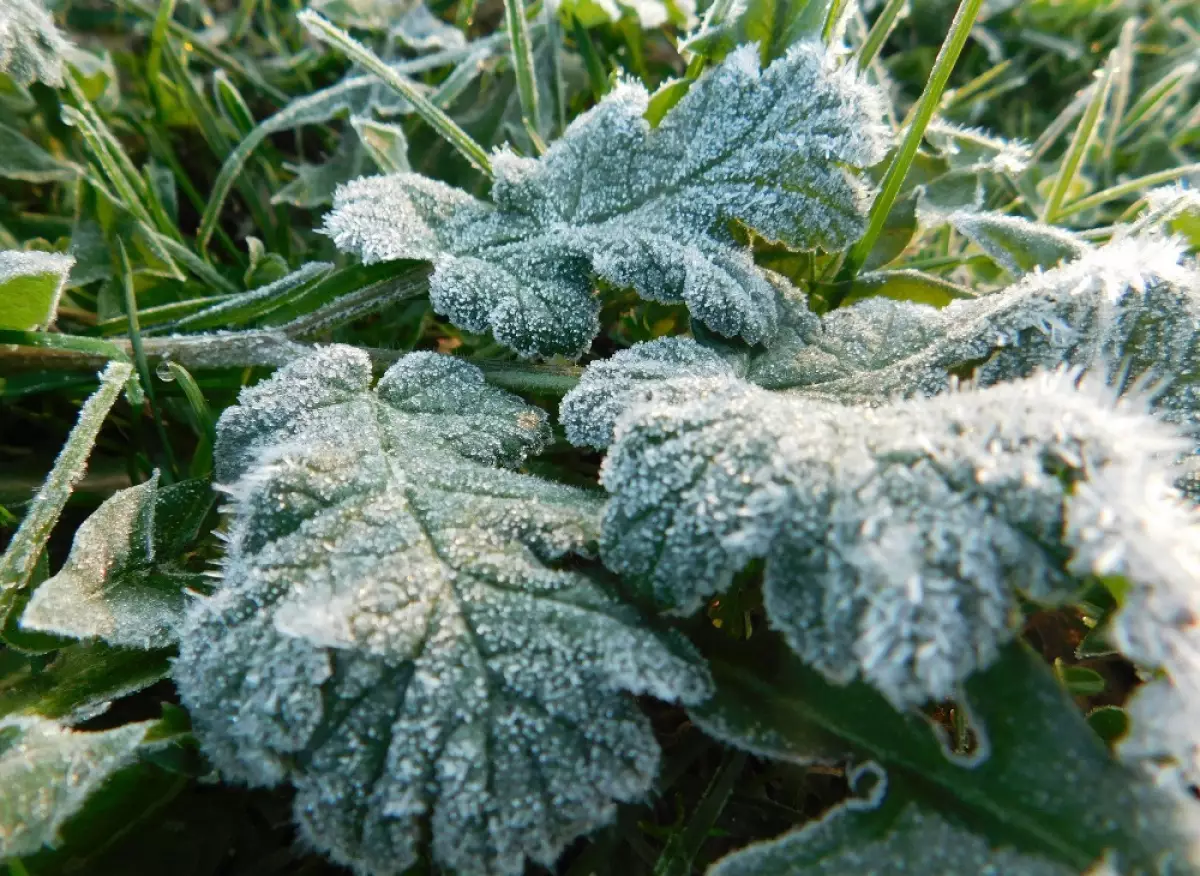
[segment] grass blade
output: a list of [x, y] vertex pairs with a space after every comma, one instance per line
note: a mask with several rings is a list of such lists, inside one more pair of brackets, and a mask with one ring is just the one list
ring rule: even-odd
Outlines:
[[857, 64], [860, 71], [864, 71], [873, 63], [900, 16], [904, 12], [908, 9], [909, 0], [887, 0], [886, 4], [872, 25], [863, 44], [858, 52]]
[[418, 116], [437, 131], [473, 165], [490, 178], [492, 174], [490, 162], [484, 149], [448, 116], [415, 88], [412, 83], [386, 64], [373, 52], [355, 40], [351, 36], [311, 10], [306, 10], [298, 16], [299, 21], [317, 38], [339, 49], [354, 61], [381, 80], [409, 102]]
[[870, 210], [866, 232], [848, 251], [838, 278], [843, 281], [851, 279], [865, 263], [885, 223], [919, 147], [925, 131], [939, 105], [950, 75], [964, 46], [984, 0], [962, 0], [935, 61], [931, 74], [900, 147], [886, 171], [878, 194]]
[[1042, 212], [1041, 220], [1051, 225], [1057, 218], [1059, 211], [1082, 163], [1087, 150], [1096, 134], [1112, 86], [1113, 70], [1116, 65], [1116, 49], [1099, 74], [1099, 79], [1061, 163], [1060, 169]]
[[77, 421], [47, 478], [32, 501], [30, 508], [0, 561], [0, 614], [5, 614], [13, 596], [28, 585], [51, 532], [74, 488], [85, 474], [87, 462], [103, 422], [133, 372], [132, 365], [120, 362], [110, 362], [101, 375], [99, 388], [83, 405]]
[[142, 341], [139, 323], [132, 268], [122, 241], [118, 240], [118, 249], [121, 259], [123, 292], [133, 358], [147, 398], [149, 402], [159, 440], [170, 472], [177, 479], [178, 470], [162, 418]]
[[1105, 204], [1117, 199], [1194, 174], [1200, 173], [1200, 163], [1193, 163], [1145, 175], [1105, 189], [1071, 203], [1060, 209], [1056, 218], [1061, 219]]
[[1130, 98], [1136, 49], [1135, 37], [1141, 23], [1140, 18], [1134, 17], [1125, 22], [1119, 36], [1115, 56], [1116, 66], [1113, 99], [1102, 155], [1105, 166], [1110, 166], [1117, 138]]
[[510, 41], [510, 52], [514, 70], [519, 100], [525, 127], [541, 135], [545, 133], [542, 129], [539, 102], [539, 96], [525, 7], [523, 0], [504, 0], [507, 29]]

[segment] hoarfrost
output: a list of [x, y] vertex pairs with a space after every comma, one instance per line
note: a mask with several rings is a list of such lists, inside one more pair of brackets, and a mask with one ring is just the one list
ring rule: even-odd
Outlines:
[[429, 353], [410, 354], [393, 366], [372, 390], [367, 354], [335, 345], [298, 361], [242, 395], [220, 422], [216, 469], [230, 491], [232, 520], [222, 587], [190, 608], [174, 675], [205, 749], [226, 776], [264, 785], [288, 779], [297, 787], [296, 816], [308, 841], [361, 872], [403, 873], [426, 847], [437, 865], [469, 873], [519, 874], [528, 860], [550, 865], [571, 839], [612, 819], [616, 801], [638, 800], [650, 789], [660, 754], [647, 722], [625, 691], [692, 703], [708, 696], [709, 678], [683, 642], [658, 636], [585, 574], [557, 565], [568, 553], [589, 553], [598, 535], [598, 500], [590, 494], [509, 470], [551, 437], [544, 413], [493, 387], [469, 363]]
[[84, 733], [71, 731], [50, 720], [31, 716], [0, 718], [0, 860], [35, 854], [46, 846], [55, 845], [62, 825], [83, 807], [89, 795], [95, 791], [115, 772], [133, 762], [136, 752], [146, 733], [150, 723], [135, 723], [104, 731]]
[[38, 0], [0, 0], [0, 72], [6, 73], [19, 84], [27, 85], [34, 81], [40, 81], [50, 86], [61, 87], [64, 83], [64, 60], [72, 47], [55, 25], [51, 16]]
[[411, 174], [361, 179], [340, 188], [324, 228], [340, 248], [372, 262], [403, 258], [433, 260], [430, 295], [435, 308], [465, 330], [494, 332], [497, 339], [523, 355], [580, 354], [597, 333], [598, 304], [593, 293], [592, 274], [658, 302], [685, 302], [694, 316], [722, 335], [763, 342], [775, 334], [778, 319], [774, 286], [735, 240], [726, 224], [737, 220], [765, 237], [796, 247], [839, 248], [862, 231], [863, 187], [843, 168], [868, 166], [881, 158], [887, 142], [877, 95], [816, 43], [803, 43], [762, 71], [754, 47], [744, 47], [699, 80], [655, 129], [644, 120], [649, 95], [640, 85], [624, 84], [575, 121], [546, 154], [536, 161], [501, 151], [494, 159], [493, 203], [485, 203], [441, 183]]
[[964, 369], [984, 386], [1068, 363], [1122, 379], [1127, 376], [1159, 382], [1153, 404], [1162, 418], [1194, 431], [1200, 424], [1196, 366], [1200, 356], [1200, 273], [1185, 260], [1180, 242], [1169, 238], [1142, 237], [1121, 239], [1052, 270], [1032, 273], [1008, 288], [974, 300], [955, 301], [942, 309], [887, 299], [871, 299], [829, 314], [784, 356], [769, 352], [763, 362], [751, 364], [747, 377], [760, 385], [778, 389], [795, 388], [821, 398], [876, 405], [893, 396], [935, 395], [949, 386], [950, 374]]
[[177, 561], [211, 504], [211, 492], [205, 482], [187, 481], [160, 488], [157, 471], [148, 482], [117, 492], [103, 503], [76, 531], [72, 549], [62, 569], [35, 590], [20, 620], [24, 628], [79, 638], [100, 638], [112, 645], [145, 648], [167, 647], [175, 640], [175, 628], [183, 614], [186, 589], [199, 582], [200, 575], [186, 571]]
[[[764, 599], [769, 619], [799, 655], [836, 683], [862, 676], [899, 708], [950, 696], [971, 672], [989, 664], [1013, 633], [1016, 587], [1037, 600], [1070, 595], [1078, 572], [1118, 566], [1118, 547], [1146, 537], [1155, 514], [1170, 506], [1173, 463], [1183, 446], [1172, 430], [1092, 380], [1076, 389], [1073, 373], [1043, 373], [1019, 382], [866, 408], [765, 391], [735, 378], [686, 378], [667, 383], [625, 412], [601, 474], [611, 495], [600, 550], [611, 570], [646, 581], [665, 606], [688, 614], [726, 586], [751, 559], [765, 558]], [[1137, 588], [1158, 586], [1157, 570], [1132, 560], [1121, 566]], [[1111, 510], [1125, 498], [1143, 512], [1129, 519]]]

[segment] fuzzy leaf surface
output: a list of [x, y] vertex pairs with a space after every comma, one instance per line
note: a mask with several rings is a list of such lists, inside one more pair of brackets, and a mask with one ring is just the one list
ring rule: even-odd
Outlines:
[[296, 814], [305, 838], [337, 860], [369, 873], [401, 873], [427, 848], [437, 865], [468, 873], [518, 874], [529, 859], [549, 866], [571, 839], [612, 819], [615, 801], [640, 799], [654, 778], [659, 755], [655, 737], [627, 691], [695, 703], [708, 694], [708, 677], [683, 643], [659, 636], [589, 576], [564, 565], [569, 554], [587, 554], [598, 535], [598, 500], [590, 494], [509, 470], [550, 438], [543, 412], [483, 382], [482, 374], [466, 362], [428, 353], [410, 354], [392, 367], [372, 390], [369, 358], [351, 347], [328, 347], [242, 394], [218, 425], [217, 472], [233, 496], [229, 550], [221, 588], [189, 609], [175, 678], [208, 755], [228, 777], [265, 785], [288, 779], [297, 787]]
[[[611, 570], [645, 581], [665, 605], [688, 614], [727, 585], [752, 559], [765, 559], [764, 600], [769, 620], [803, 659], [840, 684], [864, 677], [899, 708], [949, 697], [972, 671], [989, 665], [1014, 632], [1015, 582], [1032, 598], [1051, 599], [1070, 594], [1078, 575], [1107, 573], [1131, 540], [1152, 538], [1155, 551], [1174, 554], [1197, 537], [1194, 522], [1177, 514], [1173, 464], [1184, 445], [1170, 428], [1136, 409], [1114, 403], [1110, 390], [1092, 383], [1075, 389], [1071, 375], [1059, 372], [969, 392], [861, 408], [768, 392], [731, 378], [684, 378], [632, 406], [620, 421], [601, 478], [613, 497], [605, 517], [602, 554]], [[1187, 585], [1186, 560], [1162, 583], [1159, 566], [1132, 562], [1122, 566], [1142, 592], [1164, 584]], [[1148, 535], [1149, 519], [1174, 521]]]
[[207, 482], [187, 481], [161, 488], [157, 471], [148, 482], [120, 491], [108, 499], [79, 527], [64, 567], [35, 590], [20, 620], [24, 628], [76, 638], [99, 638], [112, 645], [151, 649], [165, 647], [174, 641], [176, 628], [182, 617], [187, 589], [199, 583], [203, 577], [176, 562], [194, 536], [211, 503], [211, 492]]
[[340, 189], [324, 227], [339, 247], [369, 262], [419, 258], [435, 263], [429, 294], [435, 308], [467, 331], [492, 330], [498, 340], [523, 355], [580, 354], [598, 332], [598, 305], [592, 277], [635, 290], [647, 300], [686, 303], [694, 317], [724, 336], [764, 342], [775, 333], [778, 320], [775, 287], [732, 236], [727, 223], [740, 222], [765, 237], [798, 248], [840, 248], [862, 229], [863, 188], [844, 168], [869, 166], [882, 157], [885, 141], [876, 95], [815, 43], [801, 43], [763, 71], [752, 48], [740, 49], [695, 83], [687, 95], [653, 129], [644, 118], [650, 96], [640, 85], [624, 84], [575, 121], [539, 160], [497, 154], [491, 204], [418, 174], [404, 174], [358, 180]]
[[876, 404], [892, 396], [934, 395], [945, 390], [951, 373], [968, 374], [984, 386], [1027, 375], [1038, 369], [1068, 364], [1107, 374], [1121, 373], [1166, 383], [1154, 394], [1153, 407], [1168, 421], [1195, 430], [1200, 414], [1197, 367], [1200, 362], [1200, 273], [1184, 259], [1179, 243], [1169, 239], [1129, 238], [1092, 250], [1056, 269], [1031, 274], [1006, 289], [972, 300], [954, 301], [942, 309], [886, 299], [872, 299], [830, 313], [782, 350], [773, 350], [748, 366], [747, 379], [768, 388], [801, 390], [814, 396], [852, 403]]
[[27, 85], [37, 80], [53, 87], [62, 87], [64, 80], [64, 57], [72, 48], [54, 23], [50, 15], [38, 0], [0, 0], [0, 72], [6, 73], [19, 84]]

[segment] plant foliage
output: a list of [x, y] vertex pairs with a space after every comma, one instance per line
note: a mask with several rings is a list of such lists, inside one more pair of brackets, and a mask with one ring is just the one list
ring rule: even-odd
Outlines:
[[1200, 6], [1140, 0], [312, 0], [308, 9], [285, 3], [0, 0], [0, 869], [15, 876], [187, 874], [729, 876], [846, 874], [1200, 874], [1200, 110]]

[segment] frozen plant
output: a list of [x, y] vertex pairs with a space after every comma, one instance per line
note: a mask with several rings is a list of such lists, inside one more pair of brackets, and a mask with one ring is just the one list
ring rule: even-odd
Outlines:
[[221, 587], [214, 596], [194, 602], [184, 623], [176, 680], [210, 756], [225, 777], [262, 785], [288, 780], [297, 787], [296, 816], [308, 841], [362, 873], [403, 873], [426, 845], [438, 865], [468, 873], [521, 874], [526, 860], [552, 865], [567, 842], [614, 817], [614, 802], [640, 800], [650, 789], [659, 757], [657, 744], [628, 692], [696, 703], [710, 692], [704, 667], [682, 641], [656, 633], [593, 577], [561, 565], [568, 553], [589, 554], [598, 535], [598, 502], [589, 494], [509, 470], [547, 443], [545, 414], [486, 384], [473, 365], [421, 352], [398, 361], [373, 388], [366, 354], [349, 347], [327, 347], [251, 389], [220, 420], [217, 472], [230, 494], [232, 522]]
[[876, 95], [816, 43], [800, 43], [764, 70], [752, 48], [741, 49], [702, 77], [655, 128], [645, 118], [649, 96], [642, 86], [626, 82], [574, 122], [541, 158], [534, 160], [503, 151], [495, 155], [491, 203], [414, 173], [361, 179], [339, 189], [324, 229], [342, 250], [360, 255], [367, 262], [418, 258], [434, 262], [429, 295], [434, 308], [468, 331], [492, 331], [496, 339], [524, 356], [582, 353], [599, 330], [594, 277], [660, 302], [685, 302], [693, 316], [721, 334], [758, 342], [770, 341], [778, 325], [775, 288], [726, 228], [736, 220], [766, 238], [800, 248], [840, 248], [861, 230], [864, 189], [844, 168], [874, 165], [887, 148]]
[[21, 85], [37, 81], [56, 87], [63, 86], [65, 57], [71, 47], [39, 0], [0, 0], [0, 73], [6, 73]]

